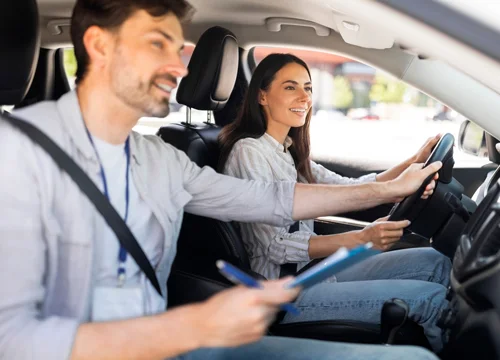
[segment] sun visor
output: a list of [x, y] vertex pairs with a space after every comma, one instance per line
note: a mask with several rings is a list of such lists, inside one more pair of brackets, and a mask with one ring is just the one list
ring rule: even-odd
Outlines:
[[394, 43], [394, 38], [388, 33], [383, 31], [378, 27], [348, 16], [339, 14], [334, 14], [334, 18], [337, 30], [341, 35], [344, 41], [349, 44], [365, 48], [378, 49], [382, 49], [391, 48]]

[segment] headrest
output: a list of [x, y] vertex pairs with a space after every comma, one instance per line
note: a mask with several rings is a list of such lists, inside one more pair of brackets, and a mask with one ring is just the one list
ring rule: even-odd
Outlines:
[[40, 43], [39, 23], [37, 5], [35, 0], [16, 0], [14, 1], [0, 1], [0, 47], [1, 51], [0, 60], [0, 105], [15, 105], [21, 102], [28, 90], [32, 80], [36, 67]]
[[[221, 127], [223, 127], [235, 121], [237, 118], [245, 99], [249, 84], [242, 65], [240, 61], [238, 68], [238, 72], [235, 84], [232, 92], [225, 106], [220, 110], [214, 111], [213, 115], [214, 115], [215, 124]], [[240, 48], [240, 57], [242, 51]]]
[[217, 26], [209, 29], [201, 36], [194, 50], [188, 66], [188, 75], [182, 79], [177, 92], [177, 102], [191, 108], [202, 110], [218, 110], [224, 107], [230, 96], [236, 80], [239, 60], [238, 45], [235, 35], [228, 30]]

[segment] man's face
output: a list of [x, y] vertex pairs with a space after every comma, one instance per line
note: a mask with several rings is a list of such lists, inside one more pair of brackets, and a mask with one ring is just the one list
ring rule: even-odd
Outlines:
[[177, 85], [177, 77], [182, 77], [187, 74], [187, 70], [181, 59], [184, 43], [182, 28], [178, 18], [170, 13], [162, 17], [152, 17], [145, 11], [141, 10], [136, 12], [127, 20], [113, 36], [114, 45], [108, 62], [109, 85], [116, 96], [127, 105], [137, 111], [141, 116], [164, 117], [168, 115], [170, 95], [172, 91]]

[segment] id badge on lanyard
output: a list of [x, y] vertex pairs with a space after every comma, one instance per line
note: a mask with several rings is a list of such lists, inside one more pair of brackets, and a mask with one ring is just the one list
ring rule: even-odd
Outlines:
[[[117, 282], [116, 286], [101, 286], [94, 288], [92, 302], [91, 321], [108, 321], [139, 317], [145, 315], [145, 304], [144, 293], [140, 282], [136, 285], [124, 287], [126, 280], [126, 270], [125, 266], [127, 257], [127, 251], [120, 245], [118, 257]], [[130, 148], [129, 139], [128, 137], [125, 144], [126, 164], [126, 175], [125, 202], [126, 206], [124, 220], [127, 222], [129, 206], [129, 178], [130, 156]], [[104, 194], [110, 201], [106, 178], [103, 165], [93, 141], [92, 136], [87, 129], [87, 134], [96, 154], [100, 167], [100, 172], [103, 184]]]
[[91, 321], [95, 322], [104, 321], [122, 320], [144, 316], [145, 314], [145, 301], [143, 289], [141, 288], [140, 283], [132, 287], [116, 287], [111, 286], [107, 287], [98, 287], [94, 288], [92, 302]]

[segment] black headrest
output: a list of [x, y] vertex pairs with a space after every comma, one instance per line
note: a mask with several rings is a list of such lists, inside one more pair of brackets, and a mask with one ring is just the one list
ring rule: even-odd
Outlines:
[[[236, 81], [232, 92], [225, 106], [220, 110], [214, 111], [213, 115], [214, 115], [215, 124], [221, 127], [223, 127], [235, 121], [240, 111], [241, 106], [243, 105], [249, 84], [243, 68], [243, 66], [240, 61], [238, 68], [238, 72]], [[244, 49], [239, 49], [240, 57]]]
[[199, 167], [208, 166], [216, 169], [219, 157], [219, 148], [217, 138], [220, 132], [220, 128], [211, 124], [195, 124], [187, 126], [183, 124], [178, 124], [172, 123], [159, 129], [157, 135], [161, 137], [166, 142], [185, 152], [191, 160], [196, 163]]
[[202, 110], [218, 110], [224, 107], [230, 96], [234, 86], [237, 77], [239, 57], [237, 40], [234, 34], [228, 30], [217, 26], [209, 29], [201, 36], [195, 48], [190, 60], [188, 67], [189, 72], [187, 76], [181, 80], [177, 93], [177, 102], [191, 108]]
[[16, 105], [21, 101], [27, 92], [31, 83], [36, 67], [40, 43], [39, 23], [37, 5], [35, 0], [19, 0], [9, 1], [0, 1], [0, 105]]

